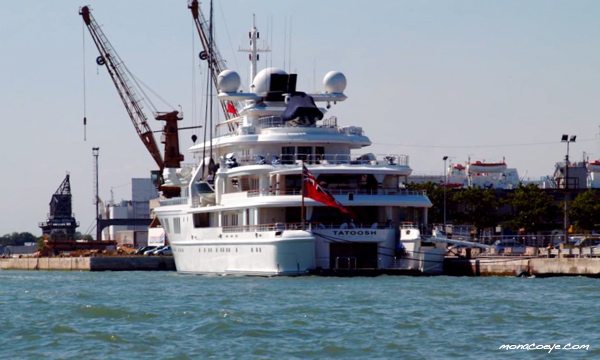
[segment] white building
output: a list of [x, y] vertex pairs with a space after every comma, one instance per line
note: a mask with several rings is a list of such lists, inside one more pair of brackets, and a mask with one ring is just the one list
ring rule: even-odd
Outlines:
[[[131, 196], [131, 200], [123, 200], [117, 204], [111, 202], [107, 207], [107, 215], [109, 219], [150, 219], [150, 208], [149, 204], [150, 200], [158, 198], [158, 193], [150, 178], [132, 178]], [[147, 244], [148, 240], [148, 227], [141, 225], [111, 225], [105, 231], [104, 238], [114, 240], [119, 244], [129, 244], [133, 246], [143, 246]]]

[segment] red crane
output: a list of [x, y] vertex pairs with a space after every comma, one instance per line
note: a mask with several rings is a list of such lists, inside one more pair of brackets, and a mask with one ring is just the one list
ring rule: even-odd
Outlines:
[[[83, 6], [79, 12], [100, 54], [96, 60], [97, 65], [105, 65], [108, 72], [135, 128], [137, 133], [161, 171], [165, 168], [179, 168], [184, 157], [179, 151], [178, 128], [177, 122], [182, 119], [178, 111], [162, 112], [154, 112], [154, 119], [164, 121], [163, 136], [161, 142], [165, 145], [164, 152], [164, 160], [160, 152], [142, 107], [141, 102], [142, 98], [137, 94], [123, 62], [91, 14], [88, 6]], [[178, 193], [180, 189], [167, 189], [160, 187], [165, 192], [174, 191]]]

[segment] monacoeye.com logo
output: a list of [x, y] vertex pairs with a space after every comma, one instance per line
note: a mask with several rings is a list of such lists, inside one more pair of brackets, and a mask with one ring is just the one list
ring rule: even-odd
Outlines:
[[528, 344], [504, 344], [499, 347], [499, 350], [503, 350], [510, 351], [515, 350], [534, 351], [547, 350], [548, 354], [555, 350], [559, 350], [568, 351], [576, 350], [581, 351], [581, 350], [588, 351], [591, 345], [588, 344], [584, 345], [568, 343], [564, 345], [553, 343], [555, 344], [541, 344], [532, 343]]

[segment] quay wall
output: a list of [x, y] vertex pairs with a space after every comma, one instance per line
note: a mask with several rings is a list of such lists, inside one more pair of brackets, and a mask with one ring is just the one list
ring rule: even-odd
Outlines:
[[141, 256], [116, 256], [114, 257], [49, 257], [31, 258], [27, 257], [21, 258], [0, 258], [0, 270], [42, 270], [75, 271], [150, 271], [154, 270], [175, 271], [174, 259], [170, 256], [147, 257]]
[[511, 257], [494, 257], [492, 258], [464, 259], [465, 258], [446, 258], [444, 265], [444, 273], [448, 275], [467, 276], [508, 276], [531, 275], [538, 277], [563, 276], [579, 276], [600, 277], [600, 258], [533, 258]]

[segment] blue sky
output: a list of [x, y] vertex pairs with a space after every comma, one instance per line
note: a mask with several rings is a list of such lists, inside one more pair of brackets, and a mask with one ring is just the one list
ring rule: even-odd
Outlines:
[[[334, 69], [346, 73], [348, 100], [331, 108], [341, 124], [362, 126], [374, 144], [368, 152], [408, 154], [415, 174], [442, 174], [444, 154], [456, 162], [475, 160], [499, 161], [504, 157], [510, 167], [516, 167], [522, 177], [535, 179], [552, 173], [555, 162], [564, 158], [566, 147], [560, 140], [561, 133], [577, 134], [577, 142], [571, 145], [571, 159], [582, 159], [585, 151], [592, 158], [600, 158], [600, 53], [597, 41], [600, 37], [600, 1], [362, 1], [352, 0], [256, 1], [216, 1], [215, 14], [218, 47], [232, 69], [238, 70], [246, 84], [249, 63], [238, 48], [247, 46], [247, 32], [255, 12], [261, 36], [273, 50], [259, 65], [283, 66], [285, 54], [286, 68], [299, 73], [299, 88], [318, 92], [323, 74]], [[75, 215], [81, 224], [80, 231], [85, 232], [93, 221], [93, 168], [92, 147], [100, 146], [100, 196], [106, 200], [130, 199], [131, 177], [145, 177], [155, 166], [135, 132], [104, 68], [95, 66], [96, 51], [77, 11], [83, 2], [34, 0], [26, 2], [0, 2], [1, 79], [0, 94], [3, 117], [3, 136], [0, 145], [4, 169], [0, 189], [0, 235], [12, 231], [29, 231], [38, 235], [37, 223], [46, 218], [50, 198], [68, 171], [71, 175]], [[130, 70], [174, 106], [181, 105], [185, 116], [182, 127], [202, 124], [199, 97], [206, 76], [196, 61], [199, 44], [185, 0], [177, 1], [89, 1], [95, 17]], [[83, 141], [83, 68], [85, 61], [87, 141]], [[191, 132], [182, 134], [184, 150], [191, 145]], [[186, 161], [194, 161], [186, 151]]]

